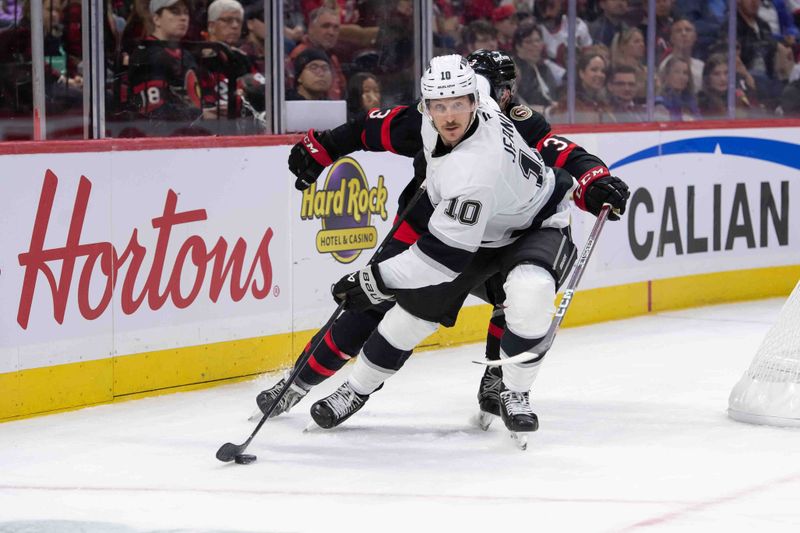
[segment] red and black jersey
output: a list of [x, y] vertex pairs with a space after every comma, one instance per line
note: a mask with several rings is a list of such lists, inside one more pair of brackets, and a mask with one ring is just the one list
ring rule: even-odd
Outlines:
[[146, 116], [163, 120], [195, 120], [201, 113], [201, 91], [197, 73], [198, 65], [193, 55], [182, 49], [179, 44], [162, 41], [149, 37], [137, 45], [130, 58], [129, 77], [132, 90], [132, 101], [139, 111]]
[[[358, 150], [377, 151], [388, 151], [413, 158], [423, 147], [421, 133], [422, 113], [418, 106], [398, 106], [390, 109], [374, 109], [353, 119], [347, 123], [334, 129], [331, 133], [341, 156]], [[549, 123], [542, 115], [525, 106], [511, 104], [506, 113], [529, 146], [536, 148], [541, 154], [546, 165], [552, 167], [563, 168], [583, 184], [588, 178], [595, 179], [609, 174], [607, 167], [601, 159], [565, 137], [553, 134]]]
[[[228, 116], [235, 117], [240, 116], [241, 104], [241, 99], [236, 91], [243, 86], [239, 83], [240, 78], [249, 74], [258, 74], [249, 57], [242, 51], [219, 42], [205, 42], [188, 45], [199, 62], [199, 75], [202, 93], [202, 104], [204, 108], [228, 109]], [[229, 100], [233, 102], [231, 110], [228, 105]], [[230, 98], [230, 92], [234, 92], [234, 99]]]

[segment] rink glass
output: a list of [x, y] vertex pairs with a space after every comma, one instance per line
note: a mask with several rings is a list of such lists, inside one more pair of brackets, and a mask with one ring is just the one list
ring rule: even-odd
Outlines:
[[[0, 14], [0, 68], [2, 75], [0, 126], [3, 141], [176, 135], [232, 135], [286, 132], [286, 99], [295, 95], [292, 49], [309, 33], [309, 10], [319, 4], [339, 6], [337, 35], [318, 41], [330, 56], [341, 87], [337, 98], [347, 98], [347, 80], [358, 72], [375, 74], [382, 89], [381, 107], [412, 103], [419, 97], [417, 81], [430, 56], [462, 51], [462, 29], [481, 18], [492, 27], [492, 12], [478, 6], [456, 11], [449, 3], [426, 0], [338, 0], [334, 2], [270, 1], [259, 2], [245, 1], [240, 48], [244, 49], [253, 67], [245, 75], [231, 66], [220, 68], [214, 60], [224, 53], [223, 45], [209, 41], [212, 32], [207, 20], [208, 0], [189, 0], [190, 27], [178, 47], [197, 65], [201, 114], [176, 117], [150, 117], [131, 103], [130, 54], [149, 34], [152, 27], [148, 0], [36, 0], [9, 5]], [[728, 5], [684, 0], [620, 0], [602, 5], [616, 5], [615, 22], [622, 31], [603, 45], [600, 3], [571, 0], [548, 0], [536, 3], [533, 14], [524, 13], [525, 2], [518, 2], [518, 27], [531, 22], [545, 27], [547, 70], [543, 78], [555, 86], [549, 93], [550, 103], [531, 105], [556, 123], [608, 124], [632, 122], [616, 114], [606, 89], [594, 90], [587, 110], [586, 91], [577, 64], [586, 49], [608, 55], [607, 70], [623, 61], [637, 69], [637, 110], [649, 121], [794, 117], [800, 110], [798, 72], [793, 59], [798, 51], [790, 28], [755, 43], [737, 28], [736, 0], [728, 0]], [[730, 62], [727, 91], [715, 94], [716, 111], [702, 112], [702, 63], [713, 53], [723, 54]], [[668, 55], [680, 49], [689, 54], [693, 79], [692, 94], [669, 94], [663, 68]], [[169, 86], [180, 99], [192, 101], [191, 84]], [[514, 42], [498, 35], [498, 45], [514, 53]], [[630, 27], [636, 29], [630, 40], [621, 37]], [[520, 90], [531, 79], [520, 77]], [[88, 43], [93, 55], [83, 54]], [[221, 25], [232, 16], [223, 13]], [[156, 75], [160, 65], [151, 65]]]

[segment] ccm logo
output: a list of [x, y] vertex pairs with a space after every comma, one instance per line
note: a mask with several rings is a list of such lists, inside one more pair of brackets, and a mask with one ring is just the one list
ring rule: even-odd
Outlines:
[[599, 166], [587, 172], [579, 179], [582, 186], [586, 186], [595, 179], [610, 174], [607, 168]]
[[318, 153], [319, 151], [315, 146], [314, 144], [306, 134], [303, 141], [309, 152], [313, 154]]

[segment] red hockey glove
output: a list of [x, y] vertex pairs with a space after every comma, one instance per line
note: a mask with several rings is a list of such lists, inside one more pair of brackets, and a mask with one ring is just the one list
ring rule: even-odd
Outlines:
[[297, 190], [304, 190], [311, 186], [318, 178], [324, 168], [332, 164], [334, 160], [338, 158], [330, 133], [326, 131], [318, 133], [311, 128], [301, 142], [296, 143], [291, 150], [288, 161], [289, 170], [296, 176], [295, 186]]
[[333, 285], [331, 291], [336, 302], [340, 303], [344, 300], [346, 309], [361, 311], [365, 310], [384, 301], [393, 299], [393, 297], [385, 286], [380, 276], [377, 265], [371, 265], [359, 271], [346, 275]]

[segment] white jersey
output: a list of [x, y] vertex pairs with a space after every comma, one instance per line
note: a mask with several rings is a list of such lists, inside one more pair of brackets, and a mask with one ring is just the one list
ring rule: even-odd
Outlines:
[[444, 146], [429, 119], [423, 120], [422, 135], [427, 166], [427, 193], [434, 210], [428, 224], [429, 235], [424, 236], [407, 251], [380, 263], [381, 276], [387, 287], [409, 289], [453, 281], [479, 247], [497, 248], [510, 244], [525, 230], [532, 226], [561, 228], [569, 224], [569, 195], [576, 185], [572, 179], [565, 185], [563, 177], [558, 185], [553, 169], [545, 166], [541, 155], [524, 141], [509, 118], [500, 113], [494, 101], [484, 99], [477, 112], [477, 116], [464, 139], [451, 149]]
[[[568, 39], [568, 16], [564, 14], [557, 29], [551, 32], [544, 24], [540, 24], [540, 28], [542, 33], [542, 38], [544, 42], [546, 56], [558, 63], [566, 63], [566, 58]], [[593, 40], [590, 33], [588, 26], [582, 19], [576, 18], [576, 45], [579, 50], [593, 44]]]

